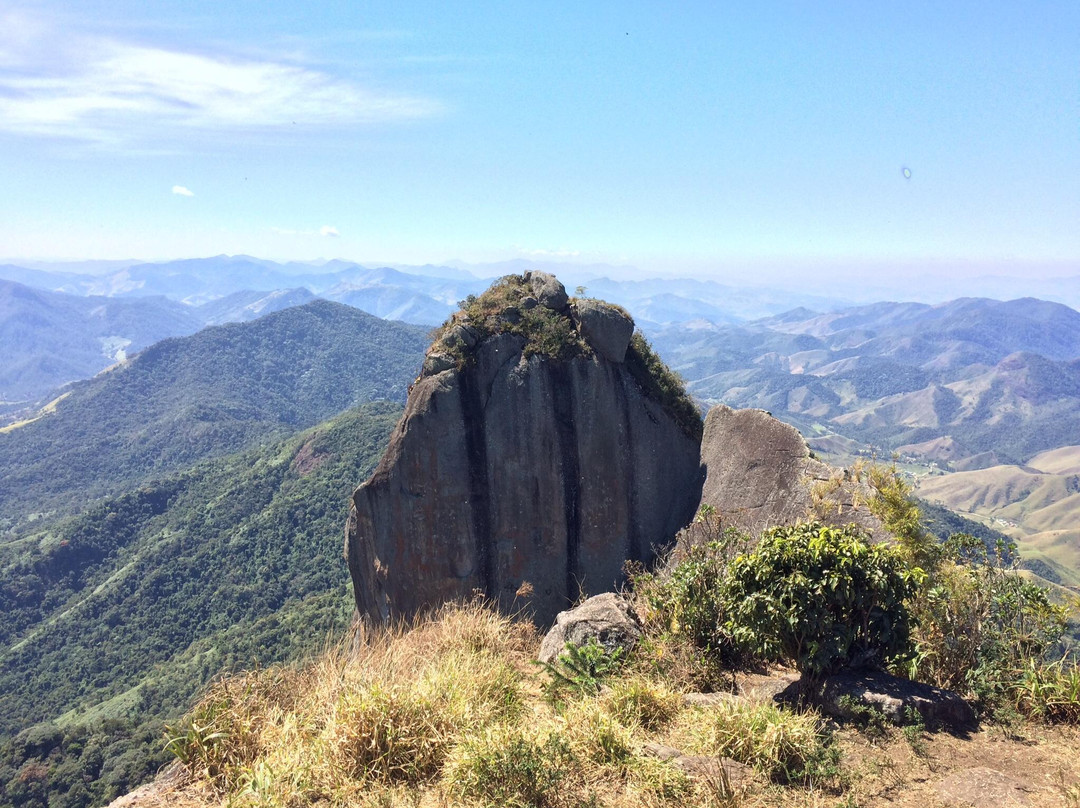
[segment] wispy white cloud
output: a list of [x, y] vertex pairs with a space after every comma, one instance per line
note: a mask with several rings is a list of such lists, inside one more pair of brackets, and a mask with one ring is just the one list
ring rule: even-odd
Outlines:
[[184, 186], [174, 185], [172, 188], [172, 194], [188, 197], [194, 197], [195, 195], [193, 192]]
[[51, 41], [25, 19], [12, 17], [20, 31], [36, 32], [30, 37], [0, 33], [0, 130], [28, 135], [50, 135], [104, 143], [121, 143], [165, 132], [288, 129], [295, 127], [320, 128], [396, 121], [438, 114], [442, 105], [430, 98], [368, 88], [352, 80], [301, 65], [268, 59], [234, 58], [132, 44], [109, 39], [84, 37], [77, 42]]
[[336, 227], [326, 225], [320, 228], [319, 232], [321, 236], [328, 237], [339, 237], [340, 234]]

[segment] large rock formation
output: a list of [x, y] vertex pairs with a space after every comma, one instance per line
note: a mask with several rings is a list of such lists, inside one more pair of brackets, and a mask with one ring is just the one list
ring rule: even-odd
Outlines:
[[733, 526], [754, 536], [769, 527], [792, 524], [811, 517], [836, 526], [854, 522], [872, 533], [880, 534], [883, 526], [865, 507], [873, 492], [865, 483], [814, 458], [806, 442], [798, 430], [760, 409], [732, 409], [722, 405], [712, 408], [706, 417], [701, 452], [702, 463], [707, 471], [700, 503], [715, 508], [724, 527]]
[[480, 591], [506, 609], [528, 607], [545, 624], [582, 592], [602, 592], [619, 583], [627, 559], [650, 561], [654, 547], [668, 542], [693, 517], [700, 495], [700, 419], [685, 396], [676, 395], [643, 340], [631, 340], [632, 322], [619, 308], [592, 301], [581, 307], [586, 325], [556, 279], [542, 272], [505, 278], [478, 299], [470, 299], [431, 348], [422, 374], [411, 390], [405, 412], [374, 475], [354, 492], [345, 547], [359, 614], [376, 622]]

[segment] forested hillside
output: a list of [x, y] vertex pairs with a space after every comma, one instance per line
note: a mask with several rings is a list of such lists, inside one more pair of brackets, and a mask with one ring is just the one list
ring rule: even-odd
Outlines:
[[0, 805], [85, 805], [118, 795], [144, 779], [161, 761], [163, 722], [183, 711], [198, 688], [220, 671], [297, 658], [316, 649], [346, 626], [353, 605], [341, 545], [350, 491], [372, 470], [401, 411], [397, 404], [370, 403], [285, 440], [234, 455], [206, 461], [185, 472], [143, 484], [58, 525], [0, 548], [0, 610], [5, 616], [0, 641]]
[[428, 339], [426, 329], [382, 320], [340, 304], [319, 300], [247, 323], [208, 328], [192, 336], [161, 341], [112, 371], [75, 385], [52, 414], [0, 434], [0, 531], [20, 527], [30, 515], [60, 515], [99, 496], [119, 492], [144, 480], [178, 471], [204, 458], [219, 456], [310, 426], [361, 402], [378, 399], [404, 401], [408, 384], [415, 378]]

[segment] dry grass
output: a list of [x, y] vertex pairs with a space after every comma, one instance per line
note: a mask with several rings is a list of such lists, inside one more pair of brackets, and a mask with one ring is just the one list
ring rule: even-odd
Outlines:
[[726, 757], [754, 768], [766, 777], [784, 783], [824, 780], [835, 774], [829, 769], [828, 740], [821, 717], [813, 711], [798, 712], [769, 703], [731, 701], [704, 708], [686, 709], [680, 713], [677, 734], [682, 748], [692, 749], [699, 754]]
[[[546, 673], [532, 662], [539, 644], [535, 630], [475, 603], [442, 608], [407, 630], [401, 627], [368, 636], [351, 657], [336, 647], [301, 669], [269, 668], [217, 683], [176, 734], [175, 747], [195, 777], [175, 798], [188, 806], [268, 807], [510, 806], [514, 808], [627, 808], [631, 806], [717, 808], [909, 804], [902, 796], [908, 789], [926, 804], [933, 803], [932, 784], [955, 766], [988, 760], [1003, 771], [1016, 772], [1011, 750], [1058, 796], [1080, 790], [1080, 767], [1074, 753], [1062, 753], [1061, 742], [1080, 748], [1076, 730], [1040, 728], [1046, 739], [1018, 741], [983, 732], [972, 743], [944, 734], [925, 734], [918, 751], [899, 729], [874, 740], [850, 728], [831, 732], [819, 715], [741, 700], [705, 707], [684, 705], [680, 686], [656, 669], [648, 649], [604, 683], [599, 694], [577, 693], [555, 705], [545, 696]], [[693, 772], [645, 753], [647, 743], [668, 746], [713, 760], [727, 756], [757, 771], [748, 781], [732, 784], [719, 768]], [[152, 805], [169, 804], [167, 793]]]
[[396, 785], [417, 786], [437, 781], [448, 752], [463, 739], [517, 715], [523, 708], [522, 681], [537, 640], [532, 628], [512, 622], [479, 605], [442, 608], [407, 631], [402, 627], [373, 635], [350, 660], [341, 648], [333, 649], [303, 670], [272, 668], [217, 683], [176, 734], [175, 747], [191, 770], [236, 805], [270, 805], [347, 804], [381, 789], [391, 795]]
[[659, 676], [630, 668], [607, 682], [599, 695], [579, 694], [555, 706], [545, 696], [546, 673], [532, 663], [539, 642], [535, 630], [476, 603], [443, 608], [412, 626], [372, 634], [351, 658], [337, 647], [302, 669], [270, 668], [216, 683], [181, 727], [174, 729], [174, 747], [194, 776], [204, 803], [234, 806], [479, 805], [560, 808], [610, 806], [731, 805], [735, 795], [643, 752], [646, 741], [668, 742], [684, 733], [686, 711], [680, 694]]

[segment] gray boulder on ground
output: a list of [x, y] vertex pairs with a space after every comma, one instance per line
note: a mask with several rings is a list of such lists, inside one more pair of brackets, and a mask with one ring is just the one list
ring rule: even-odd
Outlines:
[[815, 697], [824, 712], [840, 718], [855, 718], [850, 705], [855, 704], [878, 710], [894, 723], [903, 724], [909, 720], [909, 711], [916, 711], [928, 724], [960, 727], [974, 723], [976, 717], [971, 707], [956, 693], [924, 684], [902, 679], [880, 672], [847, 672], [827, 677], [821, 683]]
[[573, 307], [580, 332], [591, 347], [601, 356], [611, 361], [620, 363], [624, 361], [627, 349], [634, 330], [633, 320], [622, 310], [615, 306], [593, 299], [576, 300]]
[[609, 652], [621, 647], [628, 653], [642, 635], [641, 623], [625, 598], [613, 593], [605, 593], [587, 599], [577, 607], [558, 613], [554, 624], [542, 641], [538, 657], [540, 662], [551, 663], [562, 653], [568, 643], [577, 646], [586, 645], [590, 640], [595, 640]]
[[454, 358], [448, 354], [436, 352], [431, 352], [425, 358], [422, 367], [421, 376], [431, 376], [456, 367], [456, 362]]
[[671, 763], [690, 777], [700, 777], [715, 782], [726, 783], [734, 792], [742, 789], [753, 780], [754, 773], [752, 768], [727, 757], [686, 755], [676, 748], [656, 743], [646, 743], [641, 750], [646, 754]]
[[442, 338], [442, 341], [451, 348], [472, 348], [479, 340], [479, 336], [475, 329], [467, 325], [461, 323], [457, 323], [450, 327]]

